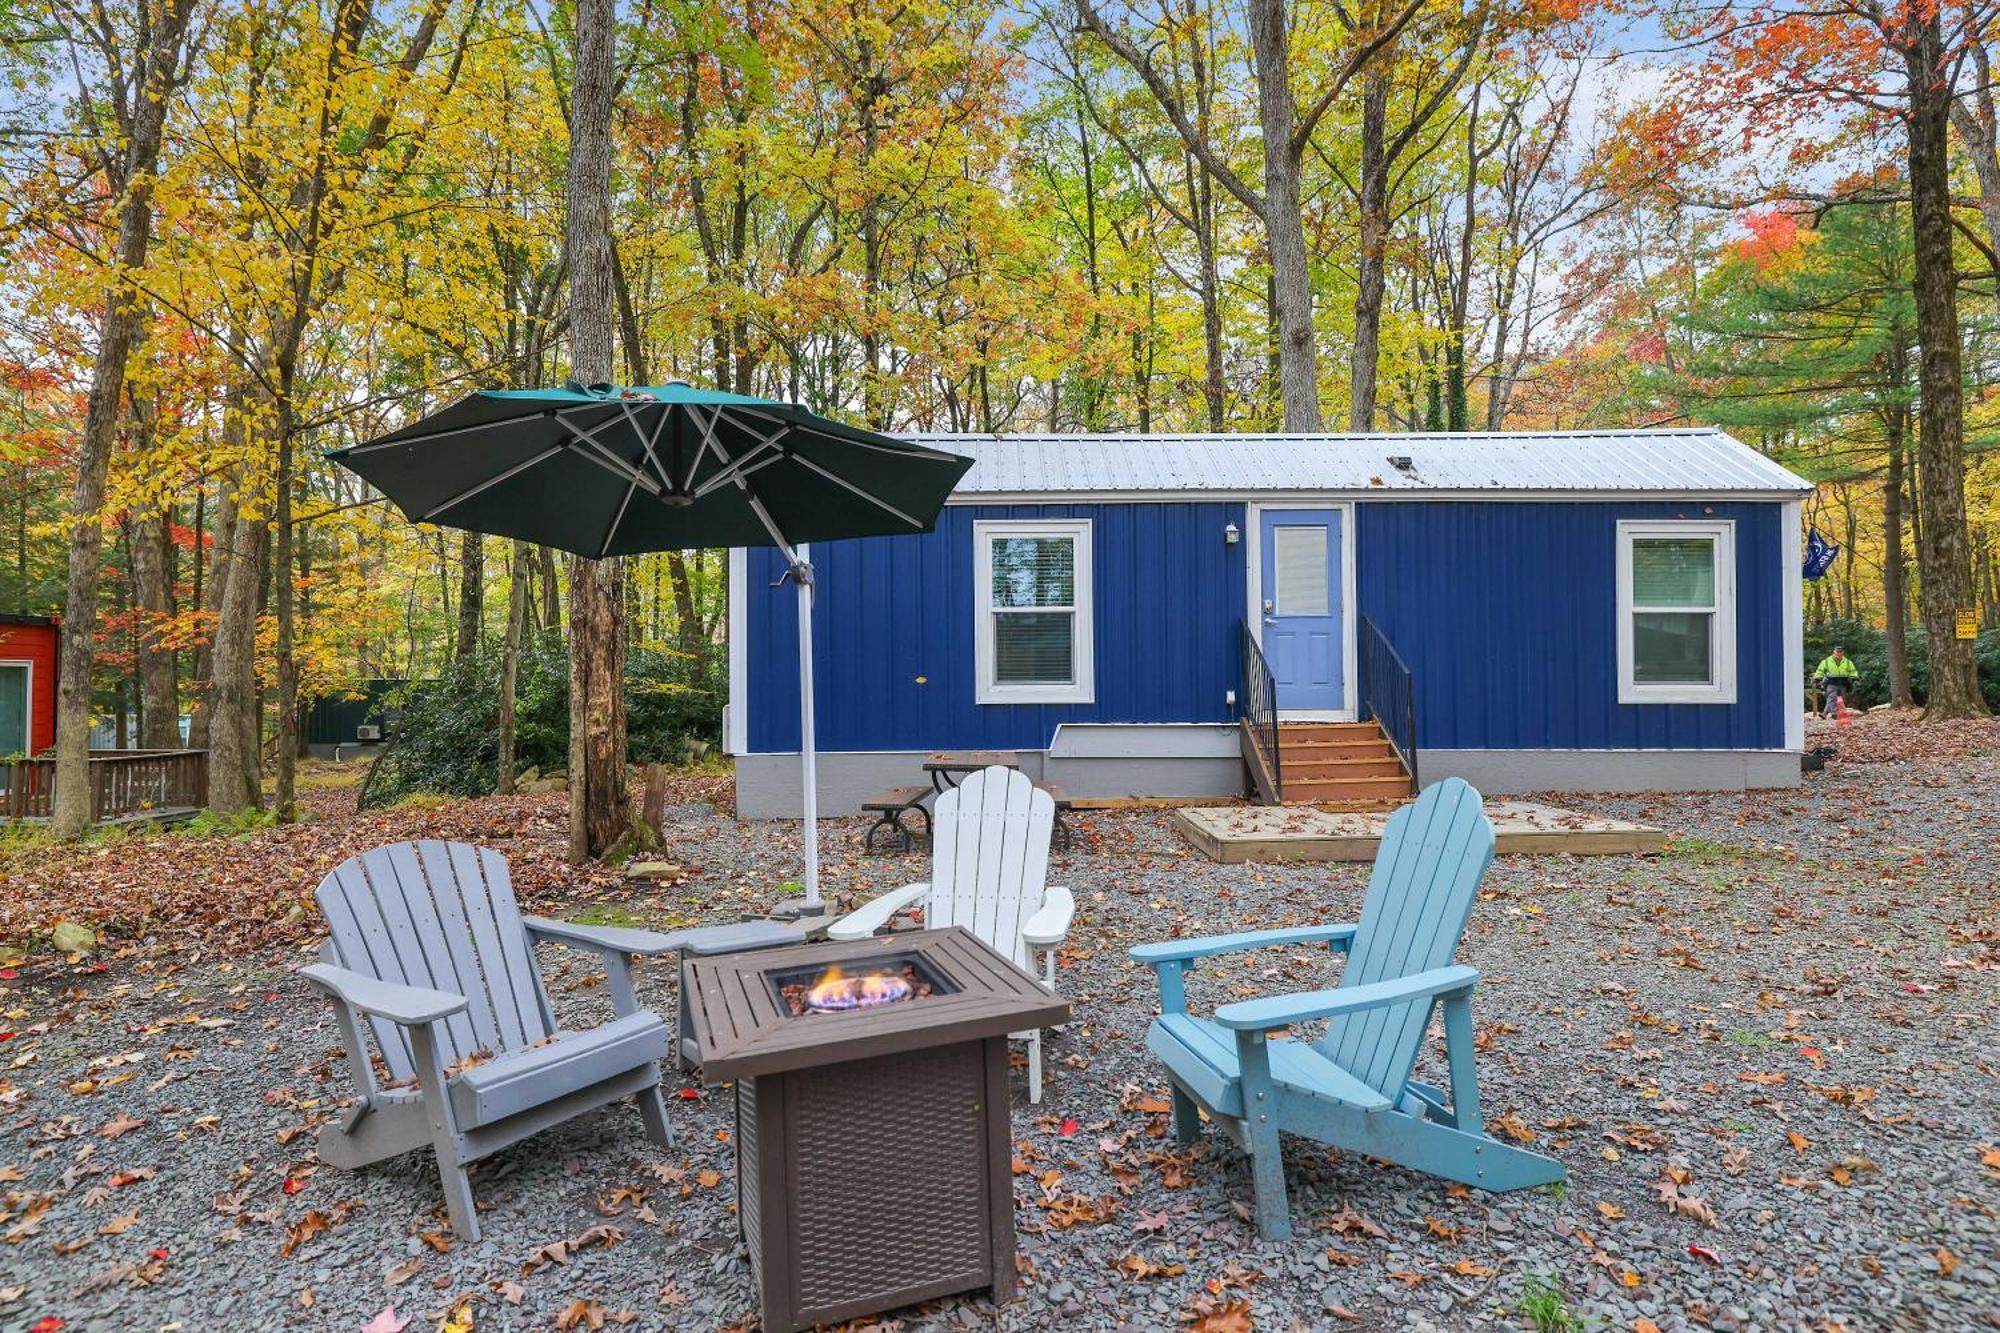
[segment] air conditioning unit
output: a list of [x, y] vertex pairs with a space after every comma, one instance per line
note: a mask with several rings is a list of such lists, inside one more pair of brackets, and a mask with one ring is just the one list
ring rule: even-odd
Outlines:
[[364, 742], [380, 742], [382, 738], [382, 729], [379, 725], [371, 724], [365, 724], [356, 726], [356, 740]]

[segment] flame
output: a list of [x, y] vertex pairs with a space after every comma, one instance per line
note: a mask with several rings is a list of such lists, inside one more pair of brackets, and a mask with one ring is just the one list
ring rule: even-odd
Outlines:
[[900, 977], [885, 973], [869, 973], [849, 978], [835, 964], [807, 991], [806, 1002], [810, 1008], [820, 1011], [837, 1011], [893, 1002], [907, 997], [912, 992], [909, 984]]

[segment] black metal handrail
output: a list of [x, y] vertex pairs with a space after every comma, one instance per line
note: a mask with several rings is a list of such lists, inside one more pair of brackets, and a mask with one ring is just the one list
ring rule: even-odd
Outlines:
[[1282, 786], [1278, 716], [1275, 679], [1247, 620], [1241, 623], [1243, 685], [1238, 695], [1239, 720], [1252, 727], [1254, 739], [1268, 766], [1272, 800], [1282, 800]]
[[1414, 678], [1396, 650], [1367, 615], [1360, 618], [1361, 639], [1359, 656], [1361, 709], [1363, 718], [1375, 719], [1410, 774], [1413, 789], [1420, 789], [1417, 758]]

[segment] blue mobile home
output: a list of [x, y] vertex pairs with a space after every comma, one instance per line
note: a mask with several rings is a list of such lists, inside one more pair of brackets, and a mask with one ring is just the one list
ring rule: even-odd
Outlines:
[[[922, 436], [920, 442], [976, 459], [932, 533], [813, 546], [821, 809], [844, 812], [882, 788], [921, 780], [921, 757], [936, 750], [1006, 750], [1074, 796], [1215, 796], [1246, 791], [1245, 732], [1269, 720], [1339, 722], [1375, 716], [1412, 749], [1423, 781], [1458, 773], [1485, 791], [1732, 789], [1796, 784], [1803, 733], [1800, 507], [1809, 484], [1725, 434], [1705, 429], [1536, 434], [1312, 436]], [[797, 612], [774, 551], [731, 553], [729, 742], [743, 816], [798, 813]]]

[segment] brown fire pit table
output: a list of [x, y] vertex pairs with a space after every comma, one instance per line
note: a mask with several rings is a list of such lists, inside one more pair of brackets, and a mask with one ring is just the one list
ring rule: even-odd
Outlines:
[[767, 1333], [831, 1324], [958, 1292], [990, 1287], [997, 1302], [1010, 1296], [1015, 1274], [1007, 1035], [1069, 1021], [1069, 1005], [962, 928], [952, 928], [693, 959], [685, 973], [707, 1083], [735, 1082], [739, 1220], [750, 1251]]

